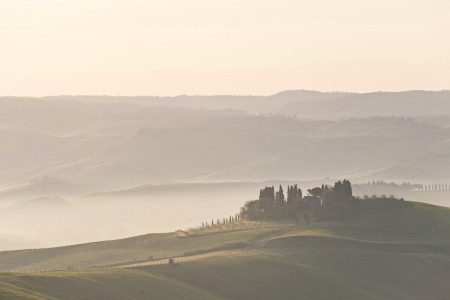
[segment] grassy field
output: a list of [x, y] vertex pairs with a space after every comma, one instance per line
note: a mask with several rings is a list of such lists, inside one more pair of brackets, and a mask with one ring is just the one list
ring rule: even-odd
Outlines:
[[430, 245], [440, 245], [450, 246], [450, 208], [446, 208], [417, 202], [407, 202], [388, 199], [379, 199], [375, 200], [364, 201], [364, 209], [362, 214], [354, 220], [343, 222], [321, 222], [307, 228], [300, 228], [274, 237], [264, 242], [266, 247], [284, 245], [313, 245], [317, 246], [324, 245], [347, 245], [353, 247], [358, 246], [368, 248], [374, 247], [411, 249], [418, 252], [418, 247]]
[[76, 265], [80, 266], [117, 264], [127, 262], [147, 260], [151, 255], [154, 259], [168, 257], [181, 256], [188, 252], [217, 248], [231, 244], [240, 243], [250, 243], [284, 229], [287, 224], [283, 223], [256, 222], [241, 221], [234, 223], [228, 223], [193, 231], [144, 235], [130, 238], [69, 246], [52, 248], [0, 252], [0, 270], [25, 269], [42, 269], [65, 268]]
[[273, 249], [269, 252], [252, 251], [239, 256], [171, 265], [114, 270], [70, 271], [30, 274], [6, 273], [0, 274], [0, 295], [5, 299], [320, 299], [412, 299], [447, 299], [450, 289], [448, 274], [450, 263], [443, 265], [436, 261], [431, 263], [425, 258], [409, 255], [339, 248], [285, 248]]
[[50, 266], [55, 264], [72, 265], [110, 263], [129, 261], [130, 256], [140, 260], [152, 255], [156, 258], [182, 255], [186, 252], [216, 249], [234, 243], [244, 243], [249, 247], [241, 254], [182, 263], [125, 269], [114, 269], [25, 273], [0, 273], [0, 299], [346, 299], [447, 299], [450, 292], [450, 209], [427, 204], [386, 199], [364, 201], [364, 209], [357, 218], [343, 222], [317, 222], [313, 220], [310, 226], [294, 226], [292, 222], [256, 222], [240, 221], [193, 231], [162, 234], [152, 234], [119, 240], [47, 249], [0, 252], [0, 264], [16, 267]]
[[150, 234], [124, 239], [53, 248], [0, 252], [0, 270], [23, 269], [43, 269], [64, 268], [71, 266], [107, 265], [146, 260], [150, 256], [156, 259], [183, 255], [188, 252], [195, 252], [228, 247], [232, 244], [251, 244], [260, 243], [266, 247], [302, 245], [328, 245], [370, 248], [371, 247], [387, 247], [408, 249], [423, 245], [440, 246], [450, 244], [450, 208], [446, 208], [427, 204], [386, 199], [363, 201], [363, 212], [355, 219], [343, 222], [314, 222], [307, 228], [302, 221], [297, 227], [292, 220], [265, 222], [238, 221], [209, 227], [172, 233]]

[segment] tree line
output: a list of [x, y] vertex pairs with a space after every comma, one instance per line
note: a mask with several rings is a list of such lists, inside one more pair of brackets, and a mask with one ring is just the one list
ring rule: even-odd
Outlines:
[[399, 184], [393, 182], [389, 183], [385, 182], [382, 180], [372, 181], [372, 182], [353, 184], [354, 194], [361, 196], [366, 195], [373, 195], [380, 194], [391, 195], [402, 193], [406, 193], [412, 191], [421, 191], [442, 190], [446, 190], [450, 188], [449, 184], [444, 183], [428, 184], [414, 184], [406, 182]]
[[449, 188], [449, 184], [445, 184], [443, 183], [441, 184], [430, 184], [426, 185], [425, 183], [423, 190], [448, 190]]
[[221, 224], [221, 222], [223, 223], [227, 223], [239, 220], [241, 219], [241, 215], [238, 213], [237, 212], [234, 216], [232, 215], [228, 216], [230, 217], [222, 218], [222, 221], [218, 217], [214, 223], [214, 219], [211, 219], [211, 221], [209, 224], [208, 221], [201, 223], [201, 227], [207, 227]]
[[247, 201], [241, 209], [239, 215], [244, 219], [257, 219], [261, 217], [272, 218], [282, 218], [292, 216], [295, 220], [298, 211], [303, 211], [315, 209], [328, 206], [343, 204], [354, 198], [352, 194], [352, 187], [350, 181], [345, 180], [335, 182], [334, 186], [324, 185], [307, 190], [308, 195], [303, 196], [302, 190], [296, 184], [287, 186], [287, 193], [286, 198], [281, 184], [277, 190], [272, 186], [260, 190], [259, 199], [255, 200]]

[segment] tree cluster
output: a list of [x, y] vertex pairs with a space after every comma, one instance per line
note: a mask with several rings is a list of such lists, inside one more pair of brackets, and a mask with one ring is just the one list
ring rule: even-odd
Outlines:
[[278, 190], [276, 192], [274, 187], [266, 187], [260, 190], [260, 194], [258, 202], [261, 210], [265, 212], [270, 212], [279, 207], [287, 206], [294, 207], [300, 205], [300, 201], [302, 198], [302, 192], [300, 188], [296, 184], [291, 186], [287, 185], [287, 198], [285, 198], [283, 187], [280, 185]]
[[287, 185], [287, 196], [286, 198], [281, 184], [277, 190], [272, 186], [260, 190], [259, 199], [246, 202], [244, 206], [241, 208], [240, 213], [241, 217], [247, 219], [257, 219], [263, 215], [267, 217], [285, 217], [292, 214], [294, 212], [301, 206], [302, 192], [296, 184], [291, 186]]
[[259, 199], [246, 202], [242, 208], [240, 214], [243, 219], [257, 219], [262, 217], [267, 218], [280, 218], [291, 217], [296, 219], [296, 214], [299, 210], [303, 210], [321, 207], [329, 206], [337, 204], [339, 205], [344, 203], [348, 200], [352, 199], [352, 187], [350, 181], [344, 179], [343, 181], [337, 181], [334, 186], [324, 185], [307, 190], [308, 196], [303, 196], [302, 190], [296, 184], [287, 186], [287, 195], [286, 199], [283, 188], [281, 184], [277, 190], [272, 186], [260, 190]]
[[326, 206], [327, 205], [335, 203], [341, 203], [352, 198], [352, 187], [350, 181], [344, 179], [343, 181], [337, 181], [333, 187], [326, 185], [322, 185], [321, 192], [322, 205]]

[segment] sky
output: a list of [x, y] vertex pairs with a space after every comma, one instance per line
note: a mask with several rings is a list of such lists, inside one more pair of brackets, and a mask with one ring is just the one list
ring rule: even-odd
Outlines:
[[226, 0], [146, 0], [0, 0], [0, 96], [89, 95], [211, 95], [216, 94], [255, 95], [269, 95], [283, 90], [300, 89], [327, 91], [351, 91], [355, 92], [450, 89], [450, 0], [340, 0]]

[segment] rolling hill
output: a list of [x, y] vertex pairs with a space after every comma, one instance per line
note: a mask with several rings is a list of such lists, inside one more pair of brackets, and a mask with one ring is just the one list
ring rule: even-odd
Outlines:
[[273, 113], [296, 115], [296, 117], [329, 119], [357, 117], [384, 116], [408, 116], [429, 115], [450, 114], [450, 91], [441, 91], [437, 92], [423, 91], [408, 91], [404, 92], [379, 92], [349, 95], [338, 99], [328, 99], [315, 101], [299, 102], [294, 102], [283, 104], [270, 112]]
[[314, 222], [314, 225], [306, 228], [297, 228], [292, 221], [282, 223], [238, 221], [185, 232], [166, 233], [145, 235], [124, 239], [45, 249], [12, 251], [0, 253], [0, 269], [23, 268], [51, 268], [55, 266], [70, 265], [114, 264], [129, 261], [146, 259], [150, 254], [156, 258], [175, 256], [180, 256], [187, 252], [218, 247], [231, 243], [244, 242], [251, 243], [262, 238], [284, 230], [288, 224], [293, 227], [287, 236], [283, 233], [264, 242], [269, 245], [275, 241], [286, 241], [293, 237], [309, 236], [366, 242], [408, 246], [414, 247], [443, 245], [450, 251], [450, 209], [416, 202], [406, 202], [389, 199], [363, 200], [364, 212], [356, 219], [343, 222]]
[[149, 254], [158, 257], [171, 257], [181, 255], [188, 251], [223, 247], [238, 242], [247, 244], [247, 250], [236, 255], [173, 264], [121, 269], [103, 269], [26, 273], [0, 272], [0, 296], [12, 299], [145, 299], [151, 297], [161, 299], [247, 299], [252, 296], [261, 299], [423, 299], [447, 299], [450, 287], [448, 283], [450, 279], [450, 209], [421, 203], [384, 199], [364, 201], [364, 211], [358, 218], [344, 222], [314, 222], [307, 228], [303, 223], [296, 227], [292, 222], [258, 222], [238, 221], [185, 232], [147, 235], [126, 239], [56, 248], [0, 252], [0, 268], [52, 268], [56, 265], [106, 264], [147, 259]]
[[[362, 251], [349, 251], [345, 249], [334, 248], [331, 253], [325, 249], [306, 249], [294, 250], [287, 255], [276, 253], [247, 254], [236, 257], [229, 257], [197, 262], [123, 270], [109, 270], [70, 272], [60, 272], [37, 274], [1, 274], [0, 294], [9, 299], [210, 299], [388, 299], [399, 300], [446, 299], [448, 291], [448, 282], [443, 274], [449, 266], [426, 265], [423, 259], [413, 256], [381, 253], [375, 255]], [[352, 266], [355, 260], [367, 262], [360, 268], [344, 268], [340, 266]], [[323, 260], [328, 256], [333, 256], [333, 260]], [[382, 264], [389, 265], [388, 269], [379, 266]], [[402, 280], [398, 280], [398, 276], [404, 276]]]
[[0, 251], [7, 251], [21, 249], [31, 249], [49, 247], [50, 245], [36, 241], [20, 236], [16, 235], [2, 234], [0, 236]]
[[[289, 180], [306, 180], [340, 176], [356, 179], [368, 178], [403, 181], [448, 179], [447, 172], [441, 168], [448, 162], [448, 130], [438, 126], [402, 118], [384, 118], [348, 119], [340, 121], [305, 120], [283, 116], [251, 116], [242, 111], [230, 110], [218, 111], [158, 106], [150, 106], [128, 103], [93, 103], [69, 99], [0, 99], [0, 187], [3, 191], [0, 199], [16, 201], [45, 196], [77, 197], [95, 190], [101, 191], [133, 187], [151, 183], [247, 181], [262, 181], [274, 179]], [[42, 188], [29, 182], [41, 182], [43, 177], [59, 178], [61, 184]], [[327, 101], [341, 101], [350, 95], [339, 95], [345, 97]], [[60, 191], [67, 188], [66, 194]]]
[[304, 90], [291, 90], [280, 92], [276, 94], [268, 96], [255, 96], [221, 95], [203, 96], [195, 95], [182, 95], [173, 97], [153, 96], [137, 96], [133, 97], [119, 96], [71, 96], [65, 95], [36, 98], [26, 97], [1, 97], [0, 100], [29, 100], [62, 101], [71, 102], [75, 101], [93, 104], [97, 104], [97, 107], [102, 107], [98, 104], [107, 104], [126, 103], [121, 105], [127, 107], [133, 107], [128, 104], [135, 104], [143, 106], [164, 106], [178, 108], [215, 110], [225, 110], [230, 109], [243, 110], [253, 114], [266, 113], [282, 104], [294, 101], [311, 101], [338, 98], [354, 93], [332, 92], [328, 93], [324, 92]]
[[[303, 180], [342, 176], [354, 179], [379, 178], [398, 181], [443, 180], [449, 179], [444, 167], [448, 159], [449, 148], [448, 144], [449, 134], [448, 130], [392, 136], [348, 136], [321, 138], [293, 135], [277, 134], [255, 130], [199, 128], [169, 131], [157, 136], [136, 136], [127, 138], [113, 146], [85, 157], [72, 157], [71, 163], [47, 164], [45, 174], [61, 177], [68, 181], [89, 182], [107, 186], [130, 187], [150, 183], [199, 182], [250, 181], [263, 181], [276, 178], [283, 180]], [[39, 169], [25, 178], [34, 178], [39, 174]], [[18, 179], [20, 172], [15, 172], [13, 178]]]

